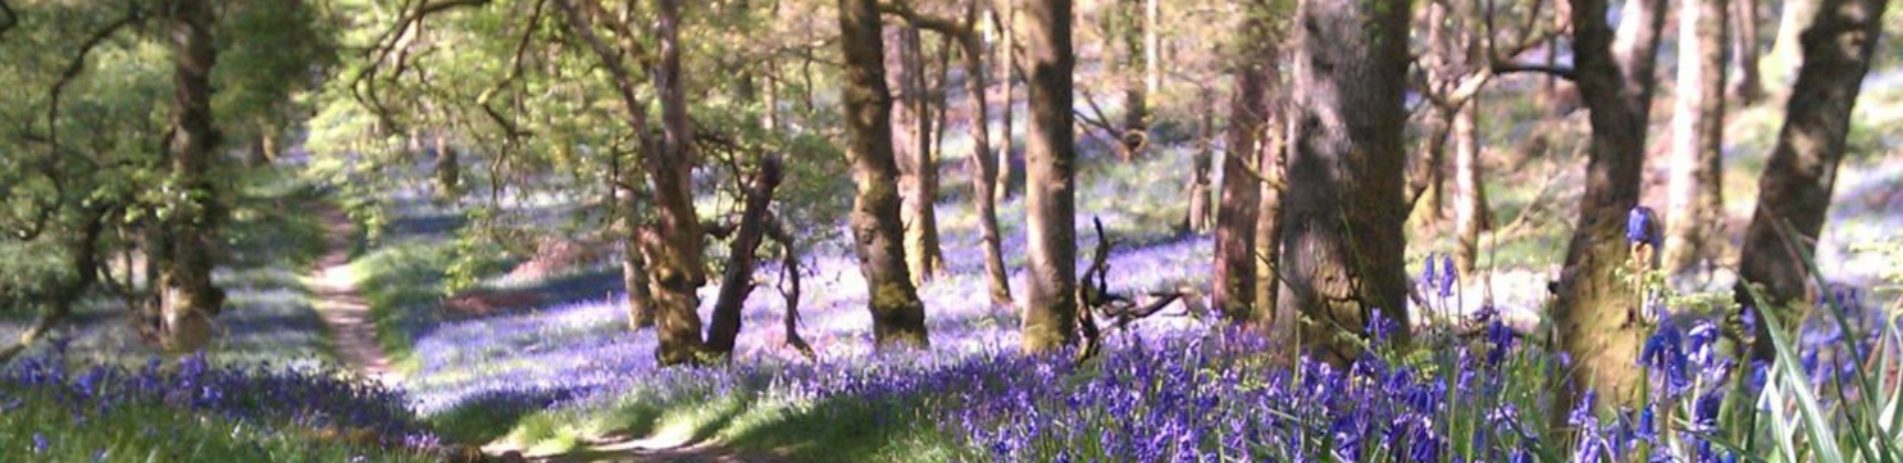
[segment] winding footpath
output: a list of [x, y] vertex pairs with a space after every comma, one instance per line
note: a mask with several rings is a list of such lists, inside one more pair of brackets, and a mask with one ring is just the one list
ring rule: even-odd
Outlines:
[[356, 276], [350, 265], [351, 249], [357, 235], [353, 222], [338, 207], [326, 203], [315, 206], [324, 223], [326, 251], [303, 282], [316, 297], [313, 306], [330, 332], [333, 349], [338, 361], [351, 370], [382, 382], [389, 379], [391, 363], [377, 339], [375, 321], [370, 308], [358, 289]]

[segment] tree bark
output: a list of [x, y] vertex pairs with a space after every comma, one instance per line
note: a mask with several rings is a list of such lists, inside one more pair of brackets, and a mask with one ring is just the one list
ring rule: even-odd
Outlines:
[[689, 147], [693, 136], [687, 112], [685, 83], [682, 79], [681, 48], [679, 41], [680, 0], [656, 0], [655, 32], [658, 38], [659, 66], [654, 79], [662, 115], [662, 145], [657, 156], [645, 156], [659, 209], [657, 229], [662, 235], [659, 240], [644, 240], [661, 248], [649, 251], [653, 292], [656, 303], [656, 326], [663, 339], [660, 356], [663, 365], [692, 362], [701, 345], [697, 289], [706, 282], [702, 260], [703, 236], [693, 205], [692, 178], [693, 163]]
[[1605, 17], [1605, 0], [1572, 0], [1572, 18], [1574, 33], [1575, 83], [1590, 113], [1591, 132], [1585, 190], [1576, 226], [1568, 250], [1553, 309], [1562, 348], [1572, 356], [1576, 370], [1570, 385], [1561, 389], [1555, 409], [1570, 409], [1577, 394], [1591, 387], [1607, 398], [1606, 404], [1629, 400], [1644, 376], [1633, 366], [1646, 330], [1639, 322], [1636, 289], [1620, 269], [1629, 262], [1630, 250], [1624, 233], [1627, 214], [1638, 202], [1650, 99], [1656, 80], [1652, 72], [1656, 51], [1657, 27], [1631, 34], [1651, 40], [1619, 40], [1617, 51]]
[[746, 201], [731, 249], [731, 255], [720, 284], [707, 334], [706, 348], [709, 353], [726, 356], [732, 354], [738, 333], [742, 327], [742, 308], [754, 285], [751, 280], [757, 263], [756, 253], [766, 232], [769, 212], [774, 190], [781, 181], [781, 163], [775, 156], [763, 159], [746, 192]]
[[1212, 210], [1211, 173], [1214, 161], [1213, 144], [1215, 96], [1213, 91], [1206, 87], [1199, 92], [1201, 104], [1200, 110], [1202, 114], [1198, 127], [1199, 133], [1195, 155], [1192, 159], [1191, 176], [1187, 185], [1188, 209], [1185, 227], [1188, 232], [1199, 234], [1211, 231]]
[[[1802, 37], [1803, 61], [1786, 112], [1786, 119], [1759, 183], [1758, 205], [1744, 237], [1737, 298], [1742, 305], [1753, 306], [1783, 320], [1790, 320], [1789, 304], [1811, 300], [1818, 294], [1805, 259], [1814, 250], [1827, 214], [1837, 170], [1845, 152], [1854, 106], [1871, 65], [1887, 2], [1882, 0], [1821, 0], [1812, 24]], [[1768, 340], [1767, 324], [1760, 321], [1753, 355], [1759, 359], [1771, 359], [1772, 347]], [[1751, 297], [1744, 284], [1759, 286], [1767, 300], [1760, 302]]]
[[978, 216], [985, 270], [992, 305], [1009, 306], [1012, 302], [1007, 273], [1002, 257], [1001, 239], [996, 210], [996, 174], [998, 170], [997, 159], [992, 155], [988, 115], [986, 71], [983, 59], [983, 45], [974, 29], [983, 20], [978, 5], [974, 0], [966, 10], [965, 33], [956, 37], [961, 46], [967, 94], [972, 119], [967, 126], [973, 141], [973, 152], [970, 158], [973, 170], [973, 198]]
[[1458, 275], [1474, 275], [1478, 254], [1480, 233], [1490, 227], [1480, 155], [1481, 151], [1478, 133], [1478, 98], [1471, 98], [1454, 112], [1451, 131], [1455, 149], [1455, 229], [1457, 241], [1454, 255]]
[[1404, 252], [1404, 96], [1408, 63], [1409, 9], [1405, 0], [1305, 0], [1300, 5], [1296, 16], [1301, 31], [1293, 75], [1296, 116], [1291, 156], [1287, 164], [1288, 187], [1283, 205], [1283, 287], [1279, 305], [1299, 309], [1309, 322], [1302, 323], [1302, 337], [1314, 356], [1340, 365], [1355, 357], [1361, 348], [1338, 338], [1343, 332], [1364, 334], [1369, 321], [1378, 309], [1384, 318], [1400, 322], [1389, 341], [1405, 345], [1409, 339]]
[[1725, 101], [1727, 26], [1724, 0], [1693, 0], [1679, 12], [1679, 45], [1676, 96], [1672, 125], [1673, 135], [1670, 188], [1663, 268], [1682, 284], [1696, 273], [1700, 263], [1716, 259], [1723, 245], [1722, 157]]
[[212, 32], [213, 16], [209, 2], [202, 0], [180, 0], [171, 7], [171, 34], [175, 79], [169, 148], [173, 179], [185, 194], [170, 197], [168, 226], [170, 230], [160, 276], [163, 347], [176, 352], [188, 352], [202, 349], [212, 337], [210, 318], [217, 315], [224, 301], [224, 292], [215, 286], [211, 278], [217, 226], [222, 212], [217, 204], [218, 193], [214, 183], [206, 177], [212, 166], [217, 135], [213, 123], [210, 77], [215, 61]]
[[1122, 19], [1121, 44], [1124, 51], [1123, 64], [1124, 113], [1123, 130], [1120, 140], [1127, 161], [1141, 157], [1147, 145], [1149, 124], [1148, 87], [1149, 54], [1147, 46], [1150, 33], [1147, 28], [1146, 3], [1155, 0], [1121, 0], [1116, 7]]
[[634, 186], [646, 183], [644, 176], [636, 169], [618, 168], [615, 190], [618, 197], [616, 207], [622, 208], [619, 215], [623, 248], [622, 274], [626, 296], [628, 325], [631, 332], [654, 326], [654, 305], [647, 261], [645, 254], [648, 247], [642, 243], [644, 229], [649, 226], [647, 218], [646, 198]]
[[437, 156], [437, 163], [435, 167], [438, 193], [439, 199], [445, 203], [452, 203], [461, 197], [461, 171], [459, 154], [447, 141], [447, 136], [439, 132], [435, 137], [435, 149]]
[[1015, 89], [1014, 70], [1018, 62], [1015, 22], [1017, 0], [997, 0], [992, 15], [993, 22], [997, 25], [1001, 38], [1000, 48], [1003, 59], [997, 60], [1000, 74], [999, 79], [1003, 92], [1000, 121], [1002, 130], [998, 141], [997, 158], [998, 172], [994, 197], [996, 201], [1001, 202], [1008, 198], [1012, 174], [1014, 145], [1013, 132]]
[[1233, 67], [1235, 90], [1231, 97], [1230, 117], [1216, 219], [1212, 298], [1211, 305], [1233, 323], [1244, 324], [1254, 321], [1256, 289], [1258, 282], [1255, 238], [1263, 183], [1258, 178], [1262, 136], [1269, 125], [1269, 106], [1265, 103], [1269, 81], [1277, 77], [1272, 43], [1266, 33], [1270, 19], [1261, 14], [1250, 14], [1241, 24], [1245, 47]]
[[902, 104], [894, 119], [898, 121], [894, 139], [901, 142], [894, 149], [899, 160], [901, 203], [904, 222], [906, 266], [915, 286], [942, 272], [942, 253], [939, 249], [934, 207], [936, 194], [936, 165], [934, 151], [933, 106], [922, 35], [919, 27], [908, 24], [897, 27], [896, 51], [899, 72], [894, 73]]
[[1048, 352], [1073, 343], [1077, 337], [1076, 258], [1074, 187], [1074, 154], [1073, 73], [1075, 62], [1072, 46], [1072, 2], [1068, 0], [1031, 0], [1026, 6], [1025, 36], [1027, 41], [1030, 119], [1028, 125], [1026, 202], [1030, 268], [1022, 321], [1023, 349], [1029, 353]]
[[840, 41], [845, 63], [843, 100], [848, 139], [847, 152], [852, 163], [857, 192], [850, 220], [862, 272], [868, 285], [868, 306], [872, 316], [876, 343], [881, 347], [904, 345], [923, 347], [928, 343], [923, 304], [919, 299], [905, 264], [899, 192], [896, 179], [898, 171], [893, 151], [890, 111], [892, 100], [885, 83], [883, 60], [884, 41], [880, 31], [880, 18], [876, 0], [839, 0]]
[[1159, 0], [1144, 0], [1143, 54], [1144, 72], [1144, 86], [1147, 93], [1154, 94], [1160, 92], [1163, 78], [1160, 66], [1160, 29], [1161, 22]]
[[1263, 178], [1257, 185], [1260, 191], [1256, 208], [1256, 215], [1253, 258], [1256, 269], [1256, 279], [1253, 310], [1247, 322], [1263, 329], [1272, 329], [1283, 312], [1277, 305], [1280, 289], [1278, 276], [1281, 254], [1281, 187], [1285, 182], [1282, 159], [1286, 153], [1288, 136], [1287, 125], [1282, 115], [1284, 111], [1281, 103], [1285, 97], [1274, 84], [1280, 77], [1273, 75], [1268, 80], [1270, 89], [1265, 103], [1268, 116], [1263, 133], [1265, 138], [1259, 151], [1256, 165]]
[[[1626, 92], [1636, 92], [1647, 104], [1639, 110], [1642, 116], [1639, 120], [1641, 127], [1649, 127], [1650, 101], [1655, 88], [1657, 55], [1661, 40], [1661, 33], [1664, 25], [1666, 0], [1631, 0], [1624, 3], [1619, 25], [1615, 33], [1612, 53], [1619, 69], [1623, 72], [1623, 79], [1628, 82], [1646, 82], [1645, 86], [1627, 87]], [[1575, 2], [1573, 9], [1577, 12], [1580, 4]]]
[[1757, 0], [1730, 0], [1730, 22], [1736, 32], [1731, 38], [1732, 55], [1736, 65], [1736, 79], [1732, 80], [1727, 95], [1743, 105], [1750, 105], [1762, 99], [1765, 93], [1760, 76], [1760, 56], [1761, 52], [1757, 10]]

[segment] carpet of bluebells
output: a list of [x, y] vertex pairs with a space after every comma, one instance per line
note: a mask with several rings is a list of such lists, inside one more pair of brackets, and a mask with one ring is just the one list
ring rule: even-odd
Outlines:
[[[390, 384], [360, 382], [299, 354], [317, 341], [288, 336], [299, 351], [263, 353], [278, 333], [315, 332], [300, 290], [281, 275], [238, 286], [234, 300], [256, 290], [260, 308], [237, 308], [226, 328], [232, 341], [210, 355], [145, 363], [96, 365], [98, 354], [74, 357], [60, 341], [0, 370], [0, 441], [7, 448], [116, 461], [140, 458], [112, 445], [98, 448], [9, 419], [30, 414], [82, 429], [91, 421], [120, 423], [110, 432], [159, 440], [165, 431], [122, 418], [123, 409], [172, 409], [250, 430], [245, 436], [298, 432], [369, 436], [347, 442], [391, 452], [343, 450], [350, 457], [402, 460], [414, 449], [458, 443], [560, 452], [587, 446], [587, 441], [666, 435], [807, 460], [942, 461], [1880, 461], [1898, 448], [1899, 335], [1892, 316], [1847, 285], [1815, 303], [1816, 312], [1787, 320], [1725, 319], [1720, 311], [1690, 308], [1692, 297], [1654, 288], [1651, 329], [1635, 369], [1647, 377], [1642, 400], [1627, 408], [1589, 392], [1565, 407], [1551, 404], [1569, 369], [1567, 358], [1544, 350], [1543, 328], [1521, 321], [1536, 308], [1484, 305], [1446, 257], [1427, 256], [1414, 285], [1426, 302], [1407, 309], [1436, 323], [1406, 328], [1376, 316], [1367, 353], [1342, 366], [1283, 356], [1258, 334], [1225, 329], [1218, 320], [1180, 303], [1125, 330], [1110, 329], [1101, 356], [1079, 364], [1070, 354], [1019, 355], [1016, 313], [989, 305], [975, 254], [949, 253], [951, 273], [922, 286], [932, 337], [928, 351], [874, 352], [857, 263], [838, 249], [816, 248], [804, 263], [799, 332], [817, 351], [810, 359], [785, 345], [779, 266], [767, 265], [742, 315], [745, 325], [732, 361], [700, 368], [656, 368], [654, 333], [627, 331], [618, 274], [603, 264], [537, 279], [489, 278], [483, 288], [537, 294], [521, 306], [478, 315], [442, 310], [442, 277], [452, 259], [428, 258], [463, 221], [458, 215], [419, 206], [406, 210], [362, 261], [400, 261], [406, 264], [368, 268], [365, 289], [403, 371]], [[1110, 257], [1112, 291], [1133, 294], [1202, 282], [1211, 251], [1208, 239], [1184, 238], [1120, 244]], [[1737, 333], [1750, 333], [1758, 322], [1774, 326], [1782, 362], [1740, 361]], [[1634, 211], [1631, 241], [1655, 246], [1649, 213]], [[948, 250], [976, 247], [971, 231], [952, 227], [946, 235]], [[1383, 333], [1414, 329], [1414, 347], [1393, 350]], [[217, 454], [241, 459], [284, 460], [262, 447]], [[1006, 241], [1007, 256], [1022, 255], [1021, 238]], [[712, 287], [703, 289], [702, 318], [709, 317]], [[90, 325], [62, 339], [89, 339]]]
[[[847, 433], [884, 442], [855, 455], [889, 459], [1004, 461], [1389, 461], [1736, 461], [1744, 455], [1762, 455], [1806, 424], [1795, 417], [1793, 388], [1801, 386], [1839, 422], [1852, 419], [1855, 407], [1833, 403], [1829, 396], [1861, 398], [1846, 375], [1876, 352], [1896, 350], [1882, 339], [1886, 317], [1847, 288], [1817, 306], [1834, 308], [1804, 320], [1794, 347], [1804, 382], [1766, 389], [1767, 364], [1738, 361], [1719, 315], [1670, 307], [1664, 294], [1648, 297], [1657, 320], [1638, 364], [1649, 380], [1642, 406], [1614, 411], [1593, 392], [1563, 410], [1550, 405], [1568, 362], [1523, 333], [1535, 332], [1491, 307], [1458, 311], [1463, 289], [1449, 259], [1429, 257], [1416, 283], [1429, 302], [1412, 310], [1439, 316], [1443, 324], [1419, 329], [1422, 348], [1398, 352], [1379, 347], [1348, 365], [1273, 360], [1265, 340], [1252, 333], [1230, 332], [1179, 305], [1126, 331], [1112, 331], [1103, 357], [1078, 365], [1069, 356], [1029, 357], [1017, 354], [1016, 315], [984, 303], [983, 283], [971, 272], [957, 272], [922, 286], [934, 342], [929, 352], [874, 353], [858, 274], [849, 255], [819, 256], [809, 260], [801, 332], [820, 352], [809, 362], [784, 345], [780, 295], [767, 283], [754, 292], [744, 314], [746, 325], [733, 363], [697, 369], [655, 369], [652, 333], [626, 331], [614, 274], [585, 272], [537, 282], [494, 281], [557, 296], [555, 302], [487, 317], [454, 317], [414, 309], [406, 322], [418, 367], [407, 383], [417, 409], [428, 415], [454, 414], [470, 408], [517, 410], [567, 430], [542, 429], [508, 436], [517, 446], [532, 447], [540, 440], [585, 439], [665, 431], [669, 414], [695, 415], [687, 440], [710, 438], [819, 458], [839, 456], [827, 449], [802, 449], [783, 434], [830, 428], [819, 440]], [[1137, 293], [1198, 280], [1210, 243], [1194, 239], [1129, 247], [1112, 253], [1112, 290]], [[975, 256], [953, 254], [953, 268], [976, 266]], [[768, 266], [762, 281], [777, 281], [780, 269]]]

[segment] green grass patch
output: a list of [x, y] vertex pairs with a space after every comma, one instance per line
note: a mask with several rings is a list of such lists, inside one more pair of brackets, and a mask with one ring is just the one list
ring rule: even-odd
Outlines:
[[9, 388], [0, 391], [0, 449], [6, 449], [3, 459], [11, 461], [85, 461], [118, 462], [185, 461], [214, 462], [275, 461], [356, 461], [419, 462], [438, 461], [433, 457], [414, 452], [353, 443], [332, 433], [308, 428], [264, 426], [152, 404], [126, 403], [101, 408], [77, 418], [72, 406], [44, 391]]

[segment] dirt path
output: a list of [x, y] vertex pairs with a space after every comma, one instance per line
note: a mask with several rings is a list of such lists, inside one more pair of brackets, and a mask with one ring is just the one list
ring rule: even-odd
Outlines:
[[356, 234], [354, 225], [342, 211], [329, 204], [315, 206], [323, 221], [325, 232], [326, 252], [303, 281], [316, 297], [315, 308], [330, 332], [335, 353], [339, 361], [352, 370], [381, 381], [390, 372], [390, 362], [377, 339], [374, 319], [369, 307], [357, 288], [356, 276], [349, 265], [351, 250]]

